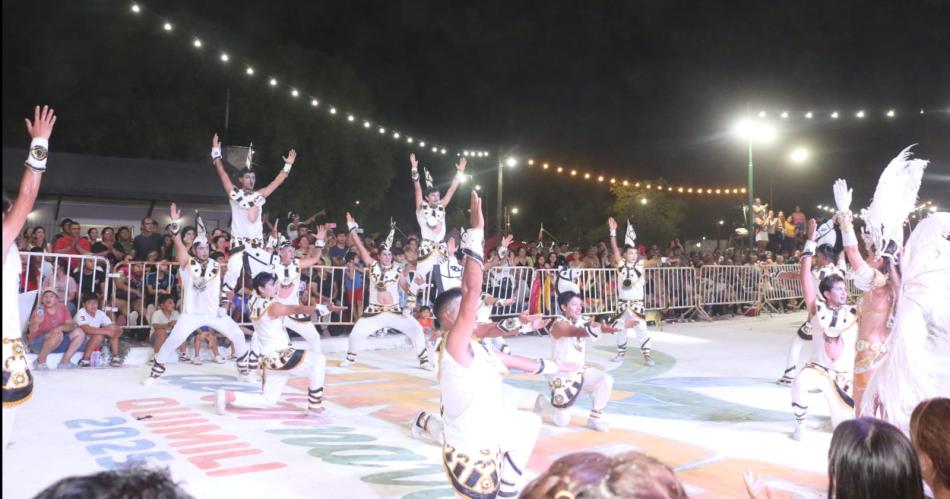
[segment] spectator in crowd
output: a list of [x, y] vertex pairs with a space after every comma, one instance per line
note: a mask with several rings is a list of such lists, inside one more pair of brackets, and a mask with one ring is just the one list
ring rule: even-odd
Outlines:
[[344, 289], [343, 304], [348, 307], [351, 320], [355, 321], [361, 313], [363, 309], [363, 276], [362, 267], [355, 252], [349, 252], [345, 258], [345, 267], [343, 270], [343, 277]]
[[104, 227], [101, 232], [101, 240], [94, 243], [91, 249], [92, 254], [98, 256], [106, 258], [112, 266], [125, 258], [126, 250], [115, 238], [115, 230], [111, 227]]
[[33, 368], [38, 371], [48, 369], [47, 358], [50, 353], [65, 353], [58, 367], [63, 368], [75, 367], [70, 360], [75, 353], [79, 350], [85, 338], [85, 333], [75, 326], [72, 316], [64, 303], [60, 302], [56, 291], [52, 289], [45, 289], [42, 294], [39, 303], [30, 318], [28, 326], [28, 342], [32, 352], [38, 355]]
[[294, 240], [293, 239], [292, 244], [295, 248], [299, 248], [302, 240], [307, 239], [308, 246], [312, 246], [315, 240], [315, 239], [310, 233], [310, 229], [305, 225], [300, 224], [298, 227], [298, 232], [299, 236]]
[[685, 499], [687, 495], [680, 481], [669, 467], [654, 458], [638, 452], [628, 452], [610, 456], [594, 452], [579, 452], [564, 456], [552, 463], [548, 469], [525, 487], [520, 497], [528, 499], [566, 499], [573, 498], [596, 499], [621, 498]]
[[[91, 254], [92, 246], [89, 240], [81, 236], [81, 228], [78, 223], [72, 222], [69, 226], [68, 233], [61, 236], [54, 245], [53, 250], [54, 253], [77, 255], [86, 255]], [[79, 259], [71, 259], [73, 267], [79, 266]]]
[[119, 314], [125, 316], [129, 326], [137, 326], [141, 317], [144, 287], [143, 267], [141, 263], [121, 262], [115, 269], [118, 276], [114, 281], [116, 288], [116, 304], [119, 310]]
[[121, 327], [113, 323], [105, 313], [98, 309], [99, 299], [95, 294], [84, 294], [82, 298], [82, 307], [76, 315], [75, 322], [89, 338], [83, 357], [80, 361], [79, 367], [91, 367], [91, 354], [100, 348], [103, 339], [108, 339], [112, 356], [110, 366], [115, 367], [121, 367], [123, 361], [121, 354], [119, 341], [122, 334]]
[[173, 236], [169, 234], [163, 234], [163, 244], [161, 250], [161, 255], [160, 260], [165, 261], [175, 261], [175, 248]]
[[171, 479], [168, 469], [150, 469], [143, 466], [133, 466], [82, 476], [74, 476], [61, 479], [40, 492], [34, 499], [73, 499], [77, 498], [120, 499], [136, 498], [141, 499], [194, 499]]
[[100, 229], [92, 227], [94, 228], [90, 228], [87, 230], [87, 234], [86, 236], [90, 243], [94, 243], [98, 241], [99, 239], [99, 230]]
[[221, 234], [212, 237], [211, 241], [212, 245], [212, 252], [222, 253], [226, 260], [229, 254], [230, 246], [230, 238], [227, 234], [222, 232]]
[[153, 356], [158, 353], [180, 316], [179, 312], [175, 308], [175, 301], [170, 294], [163, 293], [158, 296], [158, 306], [152, 314], [150, 318], [150, 332], [149, 339], [153, 348]]
[[67, 270], [69, 263], [68, 259], [57, 259], [55, 272], [43, 280], [42, 289], [53, 289], [57, 294], [60, 301], [66, 304], [71, 313], [75, 313], [77, 309], [75, 300], [78, 290], [78, 285], [74, 279], [68, 275]]
[[104, 296], [104, 285], [106, 278], [105, 270], [96, 267], [94, 259], [84, 259], [81, 266], [73, 270], [70, 276], [79, 286], [79, 294], [93, 293]]
[[[197, 234], [195, 227], [189, 226], [184, 226], [181, 231], [182, 236], [182, 240], [186, 247], [190, 248], [193, 243], [195, 238]], [[176, 257], [170, 260], [175, 261]]]
[[36, 225], [33, 229], [29, 242], [29, 246], [39, 248], [38, 252], [52, 252], [52, 245], [47, 241], [45, 228]]
[[[39, 290], [43, 281], [53, 272], [52, 265], [41, 256], [37, 255], [29, 256], [21, 254], [21, 259], [23, 263], [23, 269], [20, 275], [20, 293]], [[37, 247], [33, 247], [28, 250], [32, 253], [39, 253], [42, 251]]]
[[929, 487], [934, 499], [950, 499], [950, 398], [939, 397], [923, 401], [916, 407], [911, 416], [910, 425], [910, 438], [917, 455], [923, 479]]
[[343, 266], [345, 263], [345, 258], [349, 250], [347, 243], [347, 233], [343, 232], [335, 234], [334, 243], [329, 249], [329, 254], [333, 266]]
[[784, 221], [784, 237], [782, 241], [782, 251], [790, 253], [796, 248], [796, 240], [798, 229], [791, 216]]
[[128, 226], [120, 226], [116, 232], [116, 242], [124, 253], [130, 256], [132, 255], [133, 241], [131, 231]]
[[53, 238], [52, 243], [55, 247], [55, 245], [58, 241], [60, 237], [67, 236], [70, 234], [70, 226], [75, 222], [69, 218], [64, 218], [60, 224], [60, 232], [56, 234]]
[[206, 342], [209, 346], [212, 352], [212, 360], [218, 364], [224, 364], [228, 359], [220, 354], [218, 347], [217, 333], [207, 326], [203, 326], [193, 334], [193, 348], [194, 354], [192, 361], [192, 365], [202, 365], [200, 350], [200, 346], [202, 342]]
[[917, 456], [908, 438], [896, 427], [884, 421], [866, 417], [841, 422], [833, 432], [828, 459], [828, 497], [865, 499], [882, 498], [924, 499], [921, 473]]
[[317, 250], [313, 245], [311, 237], [304, 233], [306, 228], [305, 226], [301, 226], [301, 235], [297, 240], [296, 250], [294, 251], [295, 258], [304, 259], [309, 259], [315, 256]]
[[794, 210], [790, 216], [792, 224], [796, 226], [796, 237], [798, 237], [805, 234], [806, 226], [807, 221], [806, 216], [802, 211], [799, 205], [796, 205]]
[[133, 260], [144, 260], [148, 254], [152, 251], [160, 252], [163, 245], [164, 239], [163, 235], [157, 232], [158, 224], [150, 217], [145, 217], [142, 221], [142, 232], [132, 240], [132, 248]]

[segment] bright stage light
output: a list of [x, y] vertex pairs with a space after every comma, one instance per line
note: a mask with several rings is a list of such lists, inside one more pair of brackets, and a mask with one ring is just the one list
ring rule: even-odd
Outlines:
[[746, 140], [758, 142], [769, 142], [773, 140], [777, 134], [775, 128], [768, 124], [747, 119], [743, 119], [737, 123], [734, 130], [737, 135]]
[[570, 173], [571, 176], [575, 176], [577, 175], [577, 171], [575, 170], [571, 170]]
[[529, 159], [527, 162], [527, 163], [529, 166], [533, 166], [534, 165], [534, 161], [533, 159]]
[[864, 118], [865, 116], [865, 112], [862, 110], [861, 110], [856, 113], [856, 117], [860, 119]]
[[789, 115], [787, 111], [783, 111], [781, 114], [781, 118], [786, 119], [787, 119]]
[[440, 153], [444, 155], [445, 153], [446, 155], [447, 150], [444, 148], [442, 148], [440, 152]]
[[371, 123], [368, 121], [364, 121], [363, 124], [364, 128], [368, 128], [367, 129], [371, 127]]
[[895, 117], [896, 113], [895, 110], [891, 109], [892, 110], [888, 110], [886, 114], [887, 117], [891, 118]]
[[271, 78], [269, 81], [269, 84], [272, 86], [276, 86], [278, 83], [276, 79], [275, 78]]
[[833, 119], [838, 119], [839, 115], [840, 114], [836, 111], [832, 112], [830, 117]]
[[171, 31], [173, 30], [173, 26], [171, 23], [167, 22], [166, 21], [163, 25], [163, 29], [166, 31]]
[[813, 113], [810, 111], [808, 111], [805, 115], [806, 118], [808, 119], [812, 119], [813, 117]]
[[132, 12], [137, 14], [141, 12], [141, 9], [139, 5], [134, 3], [131, 6], [131, 10]]
[[433, 146], [432, 151], [434, 153], [438, 152], [438, 150], [435, 146], [434, 148]]
[[227, 62], [229, 61], [229, 57], [227, 53], [221, 53], [220, 58], [221, 61], [223, 62]]
[[589, 174], [591, 173], [585, 173], [584, 176], [585, 179], [589, 179], [591, 175]]
[[334, 115], [337, 114], [337, 111], [335, 107], [331, 107], [329, 111], [329, 113]]
[[353, 122], [355, 121], [355, 117], [352, 115], [348, 115], [347, 117], [347, 121], [349, 122]]
[[547, 169], [549, 168], [549, 164], [548, 163], [544, 163], [542, 166], [542, 168], [546, 170]]
[[810, 152], [807, 148], [803, 147], [798, 147], [791, 151], [789, 156], [791, 160], [796, 163], [802, 163], [806, 161], [810, 156]]
[[407, 137], [407, 143], [413, 143], [413, 138], [411, 137]]
[[517, 162], [516, 158], [512, 157], [508, 157], [505, 162], [506, 166], [511, 167], [517, 166]]
[[386, 129], [382, 127], [381, 126], [378, 130], [378, 131], [380, 134], [384, 134], [386, 133]]
[[515, 207], [511, 209], [511, 214], [517, 215], [519, 213], [519, 209], [516, 207]]
[[252, 76], [250, 75], [254, 75], [255, 72], [253, 68], [249, 66], [248, 66], [245, 71], [247, 75]]
[[759, 112], [758, 115], [761, 118], [765, 118], [767, 115], [766, 111], [763, 110]]
[[200, 39], [195, 38], [193, 41], [193, 46], [197, 48], [198, 48], [202, 47], [202, 43]]
[[393, 136], [394, 139], [398, 139], [400, 136], [401, 135], [397, 132], [394, 132], [392, 136]]
[[316, 99], [312, 99], [310, 103], [312, 107], [316, 107], [319, 105], [319, 101]]
[[481, 190], [481, 186], [480, 185], [476, 185], [475, 188], [476, 191], [480, 191]]
[[641, 202], [642, 205], [646, 205], [648, 202], [647, 198], [641, 198], [640, 202]]
[[559, 166], [558, 168], [557, 166], [557, 173], [562, 173], [563, 171], [563, 167]]
[[294, 97], [298, 97], [299, 95], [299, 91], [295, 89], [292, 89], [291, 91], [291, 95]]
[[422, 141], [419, 143], [420, 147], [425, 147], [426, 143], [425, 141]]

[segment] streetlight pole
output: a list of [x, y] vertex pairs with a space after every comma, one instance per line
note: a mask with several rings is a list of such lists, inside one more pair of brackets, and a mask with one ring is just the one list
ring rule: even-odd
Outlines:
[[754, 202], [753, 187], [753, 172], [754, 168], [753, 159], [753, 147], [751, 139], [748, 145], [748, 156], [749, 160], [748, 167], [748, 210], [747, 225], [750, 245], [750, 249], [754, 249], [755, 245], [753, 200]]
[[747, 185], [748, 199], [747, 226], [749, 241], [749, 246], [754, 249], [755, 245], [754, 220], [753, 204], [754, 200], [753, 183], [754, 176], [753, 149], [753, 142], [758, 142], [763, 143], [772, 141], [776, 137], [776, 132], [774, 128], [766, 123], [758, 122], [748, 119], [744, 119], [737, 123], [735, 130], [736, 134], [748, 143], [748, 187]]
[[505, 159], [500, 149], [497, 155], [497, 192], [496, 199], [497, 203], [496, 208], [496, 217], [497, 237], [500, 239], [502, 231], [502, 225], [504, 209], [503, 202], [503, 181], [504, 163]]

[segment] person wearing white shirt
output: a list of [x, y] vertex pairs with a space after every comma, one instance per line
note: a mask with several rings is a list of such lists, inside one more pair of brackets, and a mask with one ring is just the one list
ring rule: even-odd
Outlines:
[[91, 356], [93, 352], [99, 349], [104, 339], [108, 339], [112, 356], [110, 366], [115, 367], [121, 367], [123, 360], [120, 354], [120, 347], [119, 340], [123, 332], [121, 327], [114, 323], [103, 311], [98, 309], [98, 296], [92, 293], [82, 294], [81, 302], [82, 306], [76, 314], [74, 321], [76, 325], [86, 333], [88, 340], [86, 348], [82, 358], [79, 363], [79, 367], [87, 368], [91, 366]]

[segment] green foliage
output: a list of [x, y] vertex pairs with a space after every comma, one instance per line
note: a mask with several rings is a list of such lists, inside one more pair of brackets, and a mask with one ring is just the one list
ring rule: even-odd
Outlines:
[[639, 243], [664, 245], [669, 241], [680, 236], [681, 224], [685, 221], [687, 205], [682, 196], [677, 196], [656, 188], [658, 186], [667, 186], [666, 181], [657, 178], [652, 188], [616, 185], [610, 189], [615, 198], [610, 208], [618, 223], [618, 242], [624, 235], [626, 228], [625, 220], [629, 218], [634, 225]]

